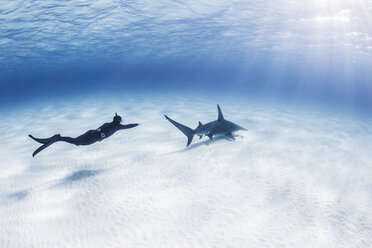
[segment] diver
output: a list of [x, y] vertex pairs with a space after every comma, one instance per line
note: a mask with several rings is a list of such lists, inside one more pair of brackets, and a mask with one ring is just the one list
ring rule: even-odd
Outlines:
[[123, 129], [127, 129], [132, 128], [139, 125], [138, 123], [123, 125], [121, 123], [122, 119], [116, 112], [112, 122], [104, 124], [95, 130], [90, 130], [83, 134], [75, 138], [68, 137], [64, 137], [59, 134], [56, 134], [49, 138], [42, 139], [36, 138], [31, 135], [29, 137], [38, 142], [42, 144], [32, 155], [34, 157], [38, 153], [46, 148], [55, 142], [62, 141], [73, 144], [77, 146], [84, 145], [89, 145], [102, 140], [109, 137], [116, 132]]

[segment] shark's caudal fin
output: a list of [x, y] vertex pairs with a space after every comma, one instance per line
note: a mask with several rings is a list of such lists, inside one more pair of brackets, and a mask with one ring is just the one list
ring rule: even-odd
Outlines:
[[168, 117], [169, 116], [164, 115], [166, 119], [172, 123], [175, 126], [183, 133], [186, 135], [188, 139], [187, 146], [189, 146], [193, 139], [194, 135], [194, 133], [192, 129], [175, 121]]
[[218, 113], [218, 119], [216, 120], [220, 121], [225, 119], [224, 118], [220, 107], [217, 103]]

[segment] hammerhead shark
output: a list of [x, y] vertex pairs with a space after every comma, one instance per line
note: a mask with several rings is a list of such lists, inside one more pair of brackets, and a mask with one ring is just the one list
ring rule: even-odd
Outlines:
[[198, 135], [200, 140], [204, 135], [209, 137], [210, 140], [212, 140], [213, 136], [220, 135], [224, 135], [234, 140], [235, 140], [233, 133], [237, 131], [242, 130], [246, 131], [248, 130], [234, 123], [224, 119], [220, 106], [217, 103], [218, 113], [218, 120], [214, 121], [204, 124], [204, 125], [199, 121], [198, 127], [194, 129], [194, 130], [173, 120], [166, 115], [163, 116], [169, 121], [183, 133], [187, 136], [188, 139], [186, 147], [189, 146], [193, 139], [194, 135]]

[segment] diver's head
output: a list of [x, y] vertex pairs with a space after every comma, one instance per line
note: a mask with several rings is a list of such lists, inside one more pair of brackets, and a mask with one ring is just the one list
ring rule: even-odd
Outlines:
[[121, 123], [122, 119], [119, 115], [118, 116], [116, 112], [115, 115], [113, 118], [113, 122], [120, 123]]

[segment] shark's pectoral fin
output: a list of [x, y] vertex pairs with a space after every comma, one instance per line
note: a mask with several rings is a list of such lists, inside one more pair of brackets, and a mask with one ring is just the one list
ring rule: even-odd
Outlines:
[[235, 138], [231, 132], [229, 133], [228, 133], [225, 135], [233, 140], [235, 140]]
[[208, 138], [209, 136], [210, 142], [213, 138], [213, 134], [207, 134]]
[[199, 139], [201, 139], [203, 136], [204, 135], [199, 135]]

